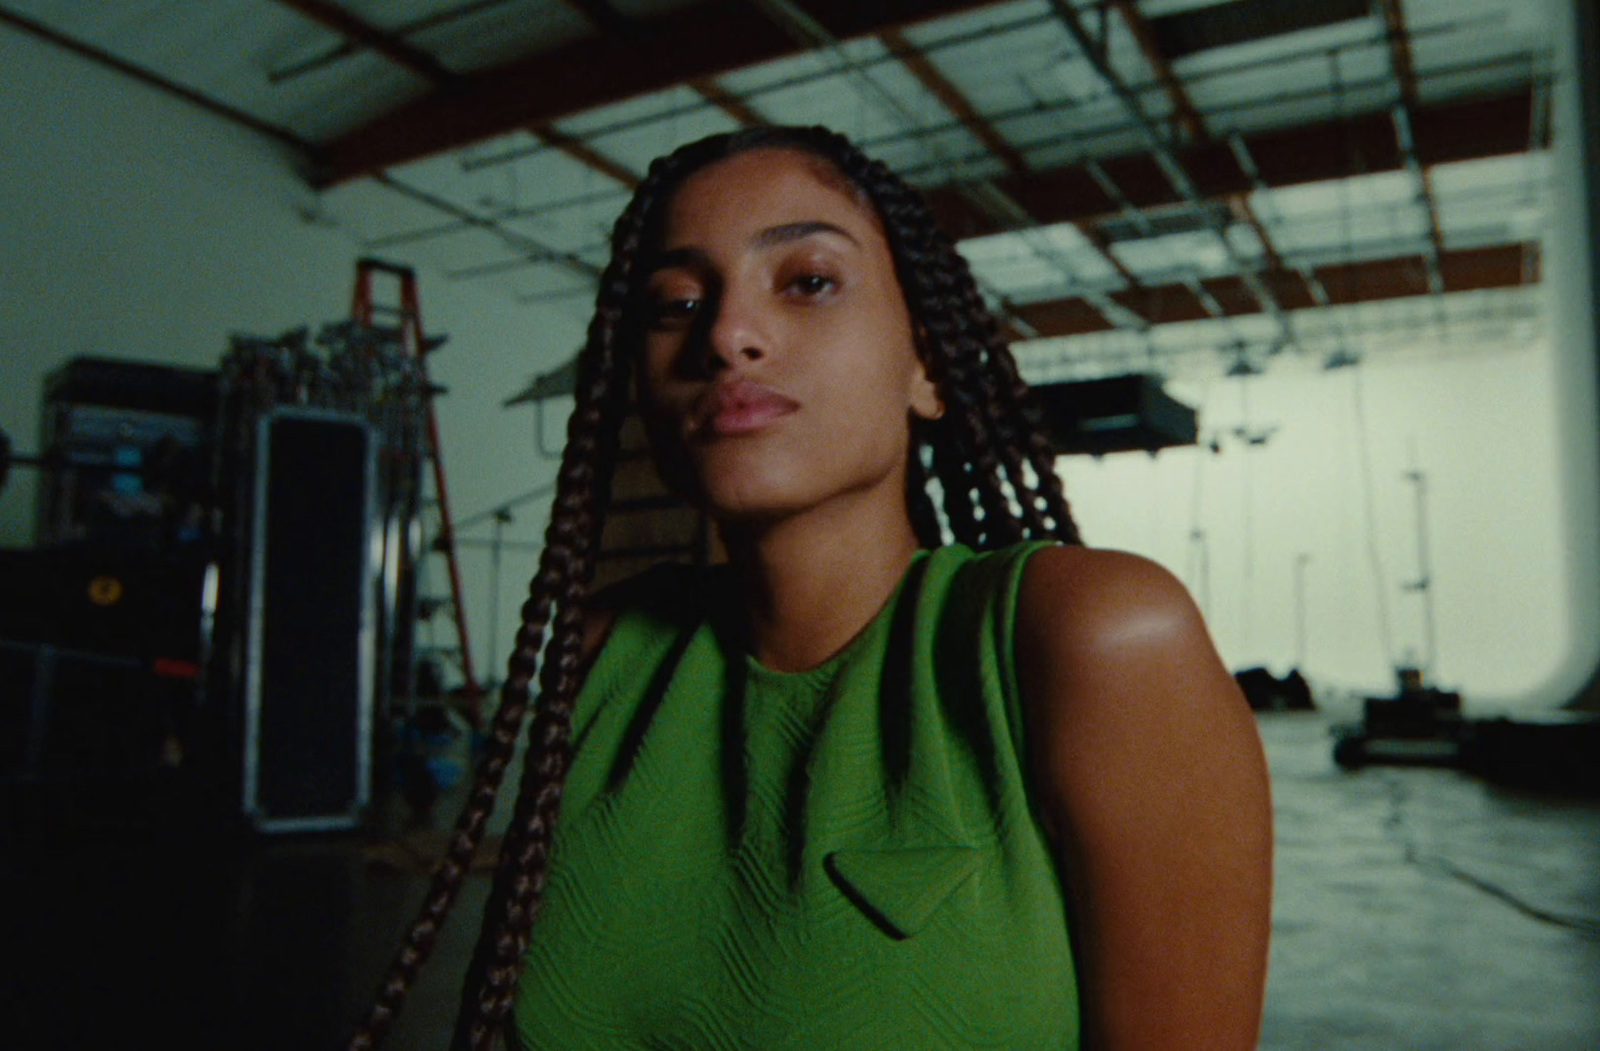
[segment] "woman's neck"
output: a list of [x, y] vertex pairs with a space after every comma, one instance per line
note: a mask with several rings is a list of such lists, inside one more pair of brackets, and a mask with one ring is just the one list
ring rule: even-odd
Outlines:
[[873, 619], [896, 590], [920, 545], [905, 515], [861, 517], [819, 508], [804, 516], [755, 529], [728, 527], [722, 532], [747, 608], [750, 652], [765, 666], [778, 671], [800, 671], [819, 665], [845, 647]]

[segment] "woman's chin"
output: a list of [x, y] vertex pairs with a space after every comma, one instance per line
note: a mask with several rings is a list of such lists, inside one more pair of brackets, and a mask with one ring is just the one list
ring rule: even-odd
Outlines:
[[694, 503], [702, 509], [709, 518], [725, 528], [744, 529], [757, 528], [774, 523], [804, 510], [807, 506], [806, 501], [779, 487], [747, 486], [725, 487], [711, 486], [704, 489]]

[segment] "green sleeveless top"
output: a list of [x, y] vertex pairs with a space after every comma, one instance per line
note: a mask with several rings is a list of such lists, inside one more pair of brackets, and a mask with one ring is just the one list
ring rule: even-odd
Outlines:
[[532, 1051], [724, 1051], [889, 1051], [1077, 1049], [1078, 1001], [1063, 896], [1049, 847], [1030, 805], [1012, 641], [1016, 596], [1025, 558], [1041, 544], [982, 554], [954, 546], [920, 554], [884, 610], [834, 658], [799, 674], [770, 671], [730, 643], [717, 611], [732, 609], [730, 582], [719, 569], [662, 567], [640, 580], [589, 673], [574, 716], [576, 756], [567, 785], [546, 894], [515, 1002], [512, 1042]]

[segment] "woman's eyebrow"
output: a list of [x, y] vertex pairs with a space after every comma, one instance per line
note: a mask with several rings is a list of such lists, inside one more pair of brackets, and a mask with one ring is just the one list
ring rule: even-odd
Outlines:
[[687, 266], [703, 266], [708, 264], [709, 258], [701, 249], [690, 247], [682, 247], [658, 252], [648, 259], [642, 269], [647, 276], [661, 270]]
[[861, 243], [846, 230], [833, 224], [818, 220], [809, 220], [777, 225], [762, 230], [751, 239], [751, 247], [761, 249], [792, 242], [819, 233], [829, 233], [839, 235], [859, 247]]
[[[794, 242], [819, 233], [836, 234], [860, 248], [860, 241], [846, 230], [834, 224], [819, 220], [808, 220], [776, 225], [761, 230], [750, 239], [749, 244], [752, 249], [763, 249]], [[697, 247], [687, 246], [660, 251], [650, 258], [642, 270], [647, 274], [680, 266], [707, 266], [709, 259], [705, 252]]]

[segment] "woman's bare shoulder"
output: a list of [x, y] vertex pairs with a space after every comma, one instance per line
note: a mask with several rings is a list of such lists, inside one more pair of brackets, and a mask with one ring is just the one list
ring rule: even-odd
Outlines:
[[1083, 978], [1085, 1029], [1096, 1047], [1185, 1047], [1233, 1051], [1254, 1047], [1260, 1018], [1270, 914], [1271, 812], [1266, 770], [1251, 713], [1212, 643], [1202, 617], [1180, 580], [1147, 558], [1111, 551], [1052, 547], [1036, 553], [1023, 573], [1016, 633], [1018, 673], [1034, 760], [1035, 790], [1073, 901]]
[[1253, 749], [1255, 734], [1247, 705], [1216, 649], [1202, 615], [1182, 582], [1159, 564], [1130, 552], [1055, 546], [1037, 552], [1025, 569], [1018, 598], [1016, 657], [1024, 704], [1036, 735], [1049, 744], [1073, 750], [1089, 737], [1103, 734], [1127, 744], [1100, 758], [1099, 766], [1121, 759], [1135, 767], [1149, 761], [1163, 746], [1181, 750], [1196, 747], [1190, 735], [1203, 726], [1212, 745]]
[[1077, 546], [1053, 546], [1036, 551], [1025, 568], [1018, 603], [1018, 630], [1035, 644], [1041, 644], [1062, 655], [1102, 653], [1169, 645], [1176, 641], [1209, 642], [1203, 619], [1185, 587], [1171, 572], [1152, 560], [1128, 552]]

